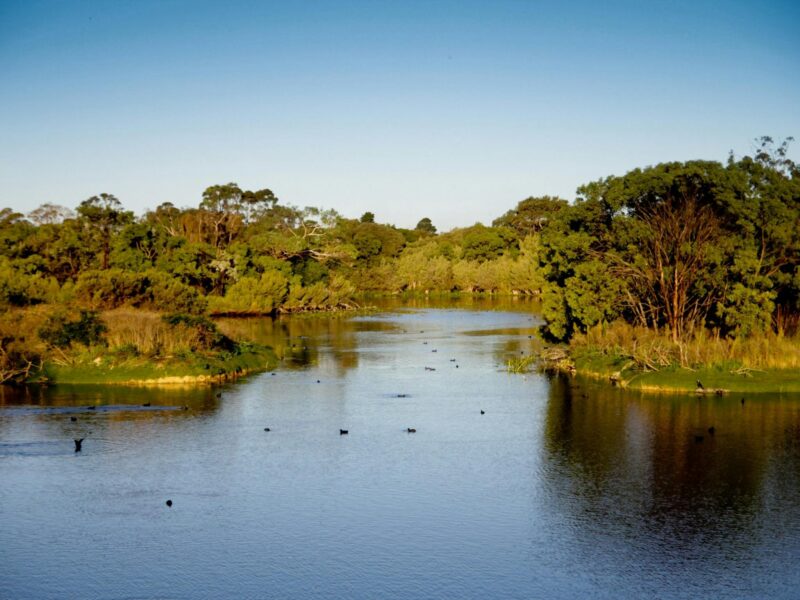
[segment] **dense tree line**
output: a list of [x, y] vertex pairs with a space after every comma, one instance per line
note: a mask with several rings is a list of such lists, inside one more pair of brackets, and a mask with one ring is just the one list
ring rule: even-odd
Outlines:
[[8, 209], [0, 210], [0, 307], [56, 304], [96, 310], [128, 306], [185, 314], [256, 314], [353, 307], [362, 292], [468, 292], [542, 294], [547, 336], [563, 341], [597, 323], [622, 319], [632, 324], [668, 331], [676, 341], [702, 326], [732, 337], [796, 325], [800, 308], [800, 188], [797, 165], [787, 157], [787, 142], [777, 146], [764, 137], [754, 155], [722, 163], [707, 161], [665, 163], [592, 182], [579, 188], [575, 202], [551, 197], [527, 198], [487, 226], [479, 224], [439, 234], [429, 218], [422, 218], [413, 230], [379, 223], [372, 211], [350, 220], [331, 210], [285, 206], [270, 189], [246, 190], [233, 183], [206, 188], [197, 207], [179, 208], [167, 202], [137, 218], [112, 194], [99, 194], [80, 203], [75, 210], [45, 204], [25, 216]]
[[26, 215], [5, 208], [0, 214], [0, 305], [7, 307], [55, 303], [103, 310], [126, 306], [193, 314], [262, 314], [354, 306], [358, 292], [438, 291], [535, 292], [539, 289], [532, 244], [512, 228], [476, 226], [439, 235], [428, 217], [411, 230], [378, 223], [370, 212], [357, 219], [346, 219], [334, 211], [283, 205], [271, 190], [244, 190], [234, 183], [206, 188], [198, 207], [181, 209], [167, 202], [137, 218], [113, 195], [104, 193], [85, 200], [74, 210], [46, 204]]
[[544, 278], [544, 308], [547, 334], [561, 341], [598, 323], [623, 319], [632, 324], [668, 331], [673, 341], [684, 339], [699, 328], [709, 328], [724, 335], [738, 337], [773, 329], [796, 330], [800, 303], [800, 169], [787, 157], [787, 141], [775, 148], [772, 139], [764, 137], [754, 157], [732, 158], [724, 165], [717, 162], [697, 161], [666, 163], [599, 180], [579, 188], [576, 202], [555, 212], [542, 230], [540, 264]]

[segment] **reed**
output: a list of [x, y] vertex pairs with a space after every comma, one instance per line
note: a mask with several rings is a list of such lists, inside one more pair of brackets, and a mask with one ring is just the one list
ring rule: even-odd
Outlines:
[[142, 355], [167, 357], [194, 350], [202, 344], [197, 330], [181, 324], [171, 325], [165, 322], [160, 313], [121, 308], [103, 313], [102, 318], [108, 328], [106, 340], [111, 350], [121, 349], [134, 351]]
[[514, 357], [507, 360], [507, 371], [510, 373], [526, 373], [532, 370], [539, 360], [538, 355], [528, 355], [521, 357]]
[[667, 332], [632, 326], [623, 322], [615, 322], [610, 324], [601, 324], [591, 328], [584, 334], [575, 336], [571, 343], [572, 354], [600, 353], [604, 355], [630, 359], [641, 370], [656, 370], [671, 366], [690, 368], [717, 366], [726, 366], [732, 369], [800, 369], [800, 335], [787, 336], [782, 333], [769, 332], [754, 336], [739, 338], [725, 338], [717, 333], [702, 329], [694, 332], [688, 339], [674, 342]]

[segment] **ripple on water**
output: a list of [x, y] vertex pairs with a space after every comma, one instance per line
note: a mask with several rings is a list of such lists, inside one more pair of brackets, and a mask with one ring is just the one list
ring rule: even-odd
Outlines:
[[13, 442], [0, 442], [0, 458], [7, 457], [30, 457], [45, 456], [49, 457], [62, 455], [68, 452], [74, 453], [74, 442], [71, 440], [54, 440], [50, 441], [35, 441]]
[[83, 414], [90, 415], [106, 413], [131, 412], [153, 412], [182, 410], [182, 406], [158, 406], [124, 405], [101, 405], [90, 408], [87, 406], [65, 406], [49, 407], [23, 406], [3, 407], [3, 412], [11, 416], [16, 417], [28, 415], [72, 415]]
[[[119, 439], [93, 435], [89, 433], [77, 432], [75, 438], [67, 437], [58, 440], [32, 441], [0, 442], [0, 458], [11, 457], [51, 457], [77, 455], [82, 456], [104, 454], [113, 454], [125, 451], [128, 445]], [[83, 436], [82, 450], [76, 453], [74, 439], [78, 439]]]

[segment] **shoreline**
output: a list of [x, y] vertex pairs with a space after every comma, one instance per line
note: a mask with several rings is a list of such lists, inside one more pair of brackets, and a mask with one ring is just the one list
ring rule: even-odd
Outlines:
[[70, 381], [59, 380], [45, 381], [36, 381], [28, 382], [22, 385], [91, 385], [106, 386], [111, 385], [125, 387], [190, 387], [212, 385], [235, 381], [243, 377], [253, 374], [272, 370], [273, 367], [268, 366], [262, 369], [250, 369], [216, 375], [177, 375], [146, 379], [135, 379], [119, 381], [111, 379], [100, 381], [82, 381], [78, 380]]
[[206, 386], [233, 381], [245, 376], [275, 369], [279, 362], [274, 350], [265, 346], [260, 346], [232, 355], [195, 355], [185, 359], [171, 359], [159, 361], [143, 357], [125, 361], [104, 363], [93, 360], [66, 365], [47, 361], [39, 372], [21, 385], [107, 385], [134, 387]]
[[[650, 393], [689, 394], [696, 397], [723, 396], [742, 393], [753, 394], [800, 394], [800, 369], [780, 369], [776, 368], [760, 369], [712, 365], [706, 365], [694, 369], [671, 366], [659, 370], [643, 371], [632, 368], [632, 361], [605, 355], [596, 355], [573, 357], [563, 354], [558, 361], [544, 359], [545, 369], [605, 382], [611, 386], [617, 386], [623, 389]], [[701, 389], [697, 384], [698, 380], [703, 384]]]

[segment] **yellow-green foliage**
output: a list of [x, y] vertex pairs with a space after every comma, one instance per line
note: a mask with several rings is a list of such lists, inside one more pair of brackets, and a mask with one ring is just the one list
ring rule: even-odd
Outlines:
[[423, 245], [409, 248], [405, 250], [397, 261], [394, 275], [396, 288], [401, 290], [424, 291], [436, 290], [441, 291], [450, 291], [454, 286], [453, 270], [451, 262], [439, 253], [438, 245], [434, 242], [429, 242]]
[[454, 284], [458, 290], [470, 292], [510, 293], [516, 292], [527, 293], [537, 293], [539, 288], [538, 270], [534, 262], [524, 257], [512, 258], [503, 256], [496, 259], [482, 262], [475, 261], [459, 260], [452, 264]]
[[535, 355], [529, 355], [527, 356], [517, 357], [511, 358], [507, 360], [507, 371], [511, 373], [524, 373], [529, 372], [538, 361], [538, 357]]
[[128, 271], [119, 267], [103, 270], [87, 270], [80, 274], [74, 287], [74, 295], [82, 304], [98, 309], [111, 309], [123, 306], [129, 306], [173, 312], [200, 313], [205, 311], [206, 303], [197, 290], [166, 274], [152, 269], [142, 272]]
[[520, 251], [494, 255], [482, 255], [478, 258], [466, 258], [473, 255], [465, 251], [463, 230], [458, 230], [434, 239], [428, 238], [406, 248], [397, 260], [393, 278], [395, 289], [414, 291], [451, 291], [530, 294], [540, 292], [542, 278], [539, 273], [538, 260], [538, 236], [529, 236], [519, 243]]
[[103, 313], [102, 318], [108, 329], [105, 337], [110, 350], [127, 349], [136, 354], [149, 355], [170, 356], [183, 352], [193, 351], [203, 345], [198, 330], [184, 324], [172, 325], [168, 324], [160, 313], [140, 310], [118, 309]]
[[721, 337], [702, 329], [696, 330], [690, 339], [674, 343], [667, 333], [630, 325], [620, 321], [609, 324], [599, 324], [588, 329], [587, 333], [575, 335], [570, 345], [575, 356], [592, 352], [629, 359], [639, 368], [651, 370], [672, 366], [690, 367], [727, 365], [732, 368], [755, 369], [800, 369], [800, 340], [798, 336], [790, 337], [770, 332], [756, 336], [736, 338]]
[[59, 284], [54, 277], [48, 277], [37, 274], [28, 274], [18, 265], [13, 265], [6, 257], [0, 257], [0, 306], [26, 306], [36, 304], [61, 301], [63, 297]]
[[34, 333], [39, 330], [54, 312], [49, 306], [37, 306], [24, 309], [15, 308], [0, 313], [0, 381], [23, 380], [26, 376], [26, 371], [33, 365], [40, 364], [47, 350], [46, 344]]
[[293, 278], [287, 299], [280, 308], [280, 312], [296, 312], [308, 310], [320, 310], [342, 308], [352, 308], [356, 306], [352, 298], [355, 293], [355, 288], [347, 279], [339, 275], [333, 275], [328, 282], [319, 282], [305, 288], [301, 284], [299, 278]]
[[229, 287], [224, 297], [209, 296], [209, 309], [212, 314], [247, 314], [251, 315], [270, 314], [277, 310], [286, 301], [289, 290], [289, 282], [283, 274], [277, 271], [266, 271], [259, 277], [245, 276]]
[[395, 259], [384, 259], [374, 262], [367, 268], [349, 269], [347, 272], [347, 279], [354, 283], [359, 292], [375, 292], [394, 291], [402, 288], [397, 276], [397, 263]]

